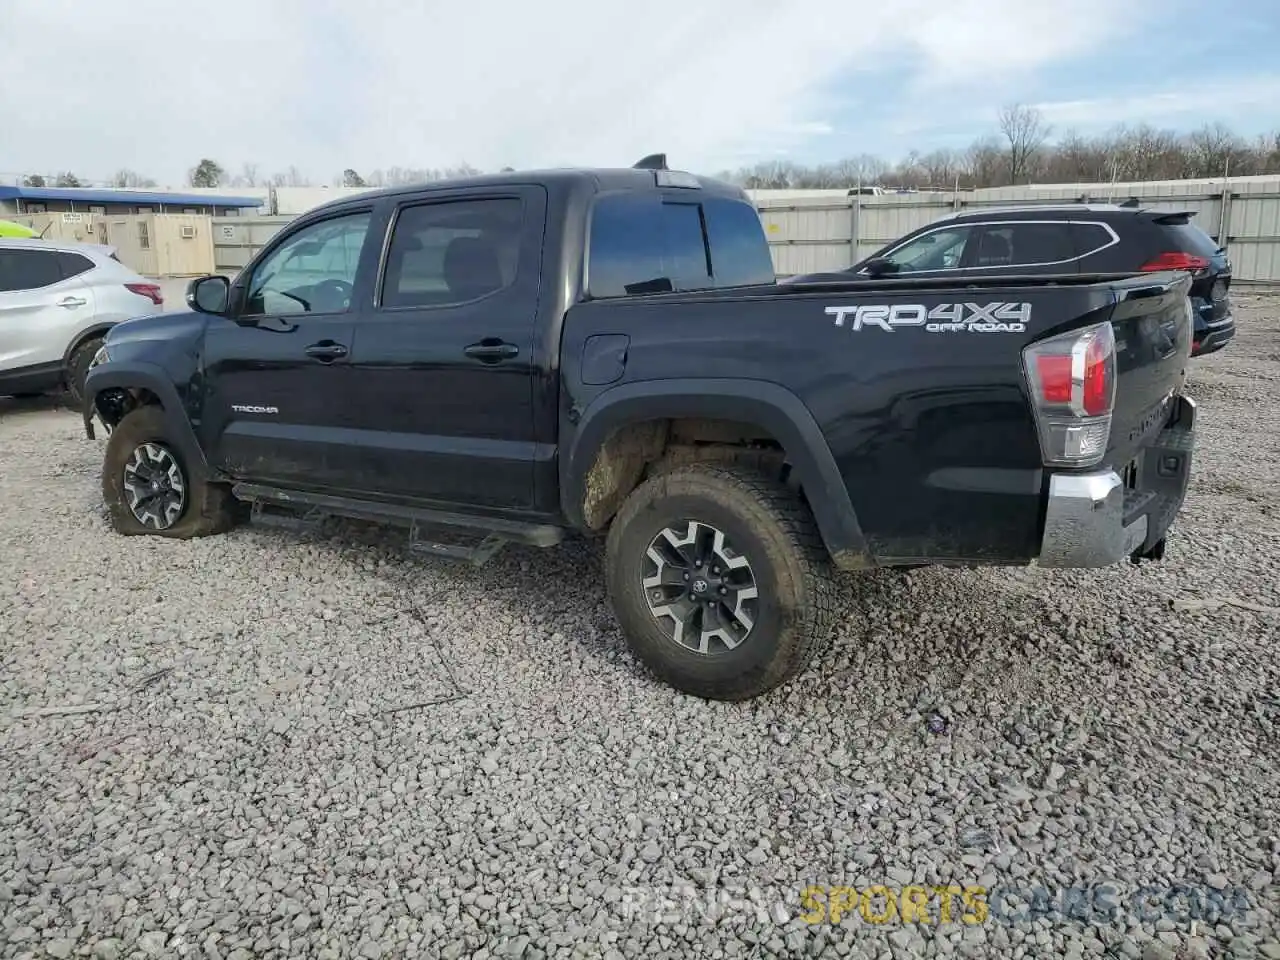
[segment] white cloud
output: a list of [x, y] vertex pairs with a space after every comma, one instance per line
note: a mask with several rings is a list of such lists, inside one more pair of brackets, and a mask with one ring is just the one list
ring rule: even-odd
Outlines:
[[[98, 178], [126, 165], [173, 184], [203, 155], [232, 167], [253, 159], [265, 174], [292, 165], [325, 182], [347, 165], [362, 170], [388, 166], [625, 164], [660, 149], [681, 166], [706, 170], [741, 161], [745, 152], [770, 156], [831, 132], [834, 112], [853, 98], [902, 100], [904, 108], [923, 109], [931, 89], [972, 87], [985, 96], [1008, 100], [1037, 67], [1074, 56], [1138, 23], [1143, 0], [1128, 0], [1122, 15], [1104, 0], [1070, 0], [1038, 6], [1015, 0], [906, 0], [892, 4], [838, 0], [712, 0], [647, 8], [619, 0], [546, 0], [540, 3], [407, 4], [401, 0], [224, 0], [210, 7], [154, 0], [3, 0], [5, 25], [0, 37], [0, 129], [7, 167], [47, 170], [68, 167]], [[883, 91], [870, 85], [870, 70], [901, 72], [901, 83]]]
[[1271, 73], [1244, 77], [1223, 81], [1197, 83], [1185, 89], [1137, 93], [1111, 97], [1042, 103], [1037, 105], [1047, 120], [1059, 128], [1098, 129], [1124, 123], [1131, 126], [1143, 123], [1158, 125], [1169, 123], [1184, 129], [1188, 126], [1252, 116], [1259, 110], [1274, 115], [1276, 103], [1280, 102], [1280, 74]]

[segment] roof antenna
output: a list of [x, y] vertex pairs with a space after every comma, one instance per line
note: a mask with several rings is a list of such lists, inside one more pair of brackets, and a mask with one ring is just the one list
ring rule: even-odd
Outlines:
[[1138, 208], [1140, 204], [1139, 198], [1132, 196], [1118, 206], [1123, 208]]
[[647, 156], [634, 164], [633, 169], [662, 170], [668, 170], [666, 153], [656, 153]]

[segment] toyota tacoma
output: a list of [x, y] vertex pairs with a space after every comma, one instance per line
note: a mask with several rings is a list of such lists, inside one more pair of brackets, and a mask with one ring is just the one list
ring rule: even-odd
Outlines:
[[101, 490], [117, 532], [183, 538], [222, 532], [246, 518], [309, 520], [337, 515], [403, 526], [414, 548], [480, 562], [508, 541], [551, 547], [568, 536], [606, 536], [604, 580], [623, 634], [640, 660], [673, 686], [704, 698], [747, 699], [797, 675], [829, 632], [842, 572], [927, 564], [1093, 567], [1160, 557], [1188, 484], [1196, 404], [1183, 393], [1193, 325], [1186, 272], [925, 278], [813, 277], [803, 283], [778, 283], [758, 214], [740, 188], [673, 170], [657, 154], [628, 169], [512, 173], [364, 193], [308, 212], [283, 229], [236, 278], [198, 277], [187, 290], [188, 311], [128, 321], [111, 330], [86, 379], [85, 429], [107, 428]]

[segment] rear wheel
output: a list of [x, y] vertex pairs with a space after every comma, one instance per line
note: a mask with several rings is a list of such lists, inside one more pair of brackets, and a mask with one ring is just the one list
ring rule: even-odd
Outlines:
[[239, 506], [225, 486], [210, 483], [190, 471], [179, 447], [169, 435], [163, 412], [159, 407], [149, 406], [131, 411], [111, 432], [107, 442], [102, 475], [102, 491], [113, 528], [124, 535], [154, 535], [182, 539], [219, 533], [234, 526], [240, 514]]
[[668, 470], [642, 483], [629, 497], [610, 526], [607, 550], [607, 578], [615, 612], [633, 652], [649, 669], [677, 689], [708, 699], [743, 700], [765, 692], [800, 674], [829, 633], [833, 604], [830, 563], [807, 507], [781, 484], [743, 468], [697, 464]]
[[93, 337], [83, 342], [74, 349], [68, 359], [66, 377], [67, 398], [70, 403], [79, 409], [83, 404], [85, 379], [93, 359], [103, 342], [102, 337]]

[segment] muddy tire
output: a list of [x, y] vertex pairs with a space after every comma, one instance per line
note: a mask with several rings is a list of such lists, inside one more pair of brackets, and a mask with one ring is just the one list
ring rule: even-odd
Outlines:
[[226, 486], [208, 482], [190, 470], [178, 446], [168, 434], [162, 409], [149, 405], [132, 411], [112, 430], [107, 441], [102, 474], [102, 491], [112, 527], [123, 535], [149, 535], [184, 539], [221, 533], [236, 525], [243, 511]]
[[76, 347], [68, 358], [65, 383], [66, 393], [66, 402], [75, 409], [79, 409], [83, 406], [85, 380], [92, 360], [104, 341], [101, 337], [91, 337]]
[[831, 564], [808, 508], [792, 491], [763, 475], [742, 467], [695, 464], [672, 468], [646, 480], [630, 494], [611, 525], [606, 547], [607, 581], [613, 608], [633, 652], [654, 674], [678, 689], [703, 698], [734, 701], [751, 698], [783, 684], [801, 672], [830, 635], [835, 597]]

